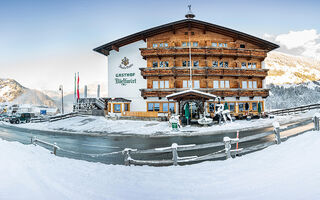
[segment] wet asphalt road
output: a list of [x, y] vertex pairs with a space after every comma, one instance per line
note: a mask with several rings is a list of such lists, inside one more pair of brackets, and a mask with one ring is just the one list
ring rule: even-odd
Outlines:
[[[228, 133], [212, 135], [198, 136], [172, 136], [155, 138], [139, 136], [96, 136], [73, 134], [58, 132], [53, 132], [33, 130], [23, 129], [15, 127], [9, 127], [0, 125], [0, 138], [9, 141], [17, 141], [24, 144], [31, 144], [31, 138], [35, 136], [39, 139], [52, 143], [56, 142], [61, 149], [57, 151], [57, 155], [59, 156], [109, 164], [124, 164], [124, 157], [121, 152], [124, 148], [145, 149], [150, 149], [171, 146], [172, 143], [183, 144], [202, 144], [216, 142], [221, 142], [226, 135], [232, 138], [236, 137], [236, 133]], [[146, 160], [169, 159], [172, 157], [172, 153], [160, 153], [156, 154], [136, 154], [131, 157], [138, 159]], [[187, 156], [196, 155], [200, 156], [220, 150], [225, 147], [221, 147], [179, 152], [179, 156]], [[239, 148], [245, 148], [254, 145], [263, 143], [274, 139], [273, 135], [260, 139], [248, 142], [239, 143]], [[260, 133], [273, 131], [272, 127], [267, 128], [263, 128], [250, 131], [240, 132], [240, 137], [243, 137]], [[297, 123], [291, 123], [291, 126], [310, 124], [311, 120], [309, 120]], [[52, 148], [41, 145], [46, 148], [52, 150]]]

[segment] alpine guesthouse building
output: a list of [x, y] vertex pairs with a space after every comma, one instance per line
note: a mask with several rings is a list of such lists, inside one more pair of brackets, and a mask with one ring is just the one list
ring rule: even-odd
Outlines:
[[[108, 113], [125, 116], [148, 117], [166, 116], [169, 112], [183, 114], [183, 107], [177, 99], [168, 97], [190, 89], [194, 90], [193, 100], [198, 98], [203, 101], [207, 113], [214, 113], [217, 98], [203, 98], [203, 94], [220, 97], [221, 103], [225, 104], [234, 116], [257, 115], [258, 111], [264, 112], [264, 99], [269, 96], [269, 91], [266, 87], [265, 81], [268, 71], [263, 64], [268, 52], [280, 46], [245, 33], [195, 19], [190, 9], [185, 19], [166, 24], [145, 30], [108, 43], [94, 49], [97, 52], [107, 56], [108, 78]], [[191, 111], [196, 116], [196, 104]]]

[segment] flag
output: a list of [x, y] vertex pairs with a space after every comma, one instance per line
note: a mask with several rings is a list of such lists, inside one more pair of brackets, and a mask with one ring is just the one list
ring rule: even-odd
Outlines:
[[80, 96], [79, 89], [79, 73], [78, 71], [78, 75], [77, 86], [77, 98], [79, 101]]
[[76, 93], [77, 95], [76, 89], [77, 91], [76, 87], [77, 89], [77, 83], [76, 82], [77, 76], [75, 72], [74, 76], [75, 74], [74, 79], [74, 102], [76, 103], [77, 96]]

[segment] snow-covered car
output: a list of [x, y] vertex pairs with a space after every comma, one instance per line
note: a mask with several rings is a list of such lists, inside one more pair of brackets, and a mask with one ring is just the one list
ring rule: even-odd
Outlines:
[[12, 124], [27, 123], [31, 122], [31, 117], [32, 117], [31, 113], [22, 113], [11, 117], [10, 119], [10, 123]]

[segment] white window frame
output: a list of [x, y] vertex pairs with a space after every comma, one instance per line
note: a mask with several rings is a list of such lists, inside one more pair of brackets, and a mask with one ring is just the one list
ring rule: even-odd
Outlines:
[[248, 81], [248, 88], [251, 89], [253, 88], [253, 85], [252, 81]]
[[257, 81], [253, 81], [253, 88], [256, 89], [257, 87]]
[[153, 81], [153, 89], [159, 89], [159, 86], [158, 81]]
[[157, 48], [158, 46], [158, 44], [157, 43], [153, 43], [153, 48]]
[[227, 80], [225, 82], [225, 88], [230, 88], [230, 82], [231, 81]]
[[214, 89], [218, 89], [219, 87], [219, 81], [218, 80], [214, 80], [213, 83], [213, 87]]
[[199, 89], [200, 87], [200, 81], [198, 80], [194, 80], [194, 89]]
[[165, 82], [165, 88], [169, 88], [169, 81], [167, 79]]
[[216, 42], [212, 42], [212, 47], [217, 47], [218, 45], [218, 43]]
[[242, 81], [242, 87], [243, 89], [247, 89], [247, 81]]
[[193, 47], [198, 47], [198, 42], [193, 42]]
[[159, 85], [160, 87], [159, 88], [161, 89], [165, 88], [165, 84], [164, 81], [159, 81]]
[[220, 80], [220, 88], [225, 88], [225, 83], [224, 85], [225, 81], [224, 80]]
[[189, 87], [188, 82], [188, 80], [183, 80], [183, 88], [188, 88]]

